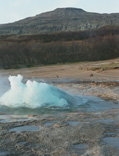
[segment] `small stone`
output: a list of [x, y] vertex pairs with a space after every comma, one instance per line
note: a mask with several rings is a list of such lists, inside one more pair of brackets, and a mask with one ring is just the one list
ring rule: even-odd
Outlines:
[[93, 74], [90, 74], [90, 76], [93, 76]]
[[63, 126], [57, 124], [56, 124], [55, 123], [53, 127], [58, 128]]

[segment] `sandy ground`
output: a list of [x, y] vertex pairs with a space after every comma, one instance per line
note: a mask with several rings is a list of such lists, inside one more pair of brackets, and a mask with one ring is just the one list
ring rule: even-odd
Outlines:
[[119, 79], [119, 69], [107, 70], [102, 71], [100, 70], [96, 70], [94, 71], [89, 69], [92, 67], [97, 67], [102, 64], [107, 64], [107, 65], [113, 62], [114, 63], [119, 63], [119, 59], [112, 59], [114, 60], [101, 61], [93, 62], [75, 63], [71, 64], [57, 65], [34, 67], [30, 68], [16, 69], [4, 70], [0, 70], [0, 72], [1, 76], [5, 76], [14, 75], [20, 74], [27, 78], [37, 78], [58, 79], [68, 79], [86, 81], [118, 81]]

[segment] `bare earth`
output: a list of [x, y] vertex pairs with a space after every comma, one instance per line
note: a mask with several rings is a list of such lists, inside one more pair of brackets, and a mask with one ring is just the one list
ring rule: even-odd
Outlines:
[[1, 77], [7, 77], [10, 75], [15, 75], [19, 74], [23, 75], [27, 79], [34, 79], [38, 81], [45, 81], [52, 84], [57, 86], [65, 90], [71, 94], [77, 95], [77, 94], [98, 96], [108, 101], [113, 101], [115, 108], [96, 112], [81, 112], [53, 114], [37, 115], [11, 115], [7, 115], [3, 113], [0, 113], [0, 156], [66, 156], [119, 156], [119, 71], [118, 66], [108, 69], [103, 68], [102, 65], [106, 65], [107, 67], [111, 64], [118, 64], [119, 58], [114, 60], [92, 62], [78, 63], [62, 65], [57, 65], [38, 67], [19, 69], [4, 70], [0, 70]]
[[[91, 80], [98, 81], [118, 81], [119, 79], [119, 69], [105, 70], [97, 70], [93, 71], [89, 69], [92, 67], [97, 67], [101, 65], [107, 64], [107, 65], [111, 63], [119, 63], [119, 59], [113, 59], [115, 60], [102, 61], [92, 62], [78, 63], [62, 65], [56, 65], [37, 67], [28, 68], [18, 69], [4, 70], [0, 70], [0, 74], [3, 76], [14, 75], [20, 74], [27, 78], [44, 78], [51, 79], [55, 78], [60, 79], [69, 79], [85, 81], [93, 81]], [[93, 76], [90, 75], [94, 74], [93, 75]]]

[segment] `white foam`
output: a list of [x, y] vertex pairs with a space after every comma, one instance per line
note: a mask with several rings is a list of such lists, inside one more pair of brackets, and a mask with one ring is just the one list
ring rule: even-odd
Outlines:
[[52, 86], [46, 83], [39, 83], [35, 81], [31, 81], [29, 80], [25, 83], [22, 82], [23, 76], [19, 75], [17, 76], [9, 76], [9, 79], [11, 88], [5, 94], [4, 93], [0, 99], [0, 105], [5, 105], [11, 107], [24, 107], [35, 108], [45, 106], [51, 106], [62, 107], [66, 106], [70, 104], [74, 104], [76, 101], [76, 99], [72, 96], [68, 94], [60, 89], [54, 86]]

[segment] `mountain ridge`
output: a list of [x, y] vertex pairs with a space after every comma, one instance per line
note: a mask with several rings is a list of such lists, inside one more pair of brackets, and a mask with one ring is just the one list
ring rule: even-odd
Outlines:
[[119, 13], [106, 14], [105, 12], [104, 14], [88, 12], [80, 8], [57, 8], [55, 10], [39, 14], [35, 16], [26, 18], [9, 24], [4, 24], [0, 25], [0, 35], [22, 34], [27, 34], [25, 35], [34, 34], [53, 33], [59, 32], [76, 31], [81, 31], [90, 29], [94, 29], [99, 28], [105, 26], [110, 26], [114, 25], [119, 26]]

